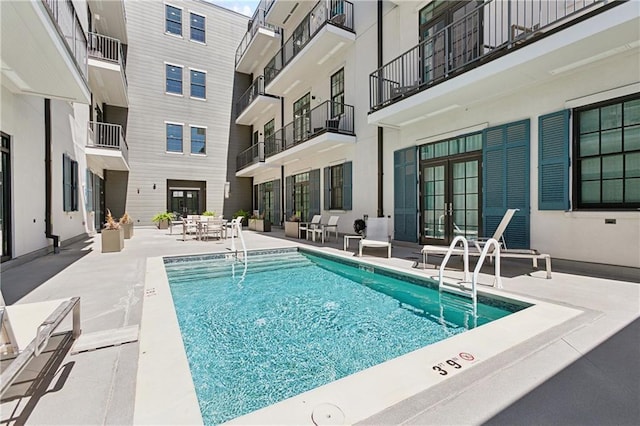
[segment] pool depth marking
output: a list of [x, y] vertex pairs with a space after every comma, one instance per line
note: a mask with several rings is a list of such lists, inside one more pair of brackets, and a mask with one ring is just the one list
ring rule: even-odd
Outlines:
[[462, 370], [466, 366], [473, 364], [477, 362], [477, 358], [473, 355], [467, 352], [460, 352], [457, 356], [453, 356], [443, 361], [436, 364], [431, 367], [432, 371], [433, 371], [440, 376], [450, 376]]

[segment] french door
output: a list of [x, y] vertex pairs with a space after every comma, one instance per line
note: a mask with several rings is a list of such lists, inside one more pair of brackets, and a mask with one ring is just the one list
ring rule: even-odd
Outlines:
[[11, 213], [12, 209], [11, 192], [11, 167], [10, 144], [9, 136], [5, 135], [4, 133], [0, 133], [1, 137], [1, 144], [0, 149], [1, 153], [0, 172], [0, 222], [1, 248], [1, 262], [11, 259], [12, 255], [11, 236]]
[[178, 213], [184, 216], [194, 214], [200, 214], [199, 207], [199, 190], [175, 189], [170, 189], [170, 201], [171, 203], [169, 211]]
[[481, 176], [481, 154], [475, 153], [441, 159], [425, 161], [421, 162], [421, 189], [420, 193], [421, 213], [421, 243], [446, 245], [450, 244], [454, 237], [459, 235], [471, 238], [480, 234], [482, 220], [481, 203], [482, 189]]
[[294, 142], [297, 143], [305, 139], [310, 132], [310, 93], [307, 93], [301, 98], [294, 102], [293, 106], [294, 126]]

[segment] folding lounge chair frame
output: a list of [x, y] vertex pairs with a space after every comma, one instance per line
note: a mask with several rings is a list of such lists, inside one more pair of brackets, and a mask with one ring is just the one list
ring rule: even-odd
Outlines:
[[314, 215], [312, 218], [311, 222], [300, 222], [298, 230], [299, 234], [298, 236], [300, 239], [302, 231], [306, 232], [305, 233], [305, 238], [309, 240], [309, 231], [315, 229], [316, 227], [320, 227], [322, 216], [320, 215]]
[[389, 232], [389, 222], [388, 218], [382, 217], [380, 218], [369, 218], [366, 227], [366, 238], [359, 240], [359, 247], [358, 256], [362, 257], [362, 251], [363, 247], [388, 247], [388, 258], [391, 258], [391, 244]]

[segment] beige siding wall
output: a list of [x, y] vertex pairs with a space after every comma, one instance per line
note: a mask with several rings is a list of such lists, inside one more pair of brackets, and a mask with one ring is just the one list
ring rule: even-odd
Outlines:
[[[127, 134], [131, 172], [129, 178], [126, 209], [138, 224], [149, 225], [151, 217], [167, 208], [167, 180], [206, 181], [206, 194], [205, 209], [221, 213], [229, 210], [225, 207], [230, 201], [224, 197], [225, 182], [229, 181], [227, 167], [235, 168], [235, 161], [228, 162], [228, 145], [238, 143], [231, 139], [231, 116], [234, 79], [235, 51], [246, 29], [248, 18], [208, 3], [197, 1], [178, 1], [166, 3], [182, 8], [183, 37], [165, 34], [165, 3], [159, 2], [127, 2], [128, 50], [129, 111]], [[178, 96], [165, 93], [165, 63], [183, 66], [183, 96]], [[166, 153], [165, 125], [166, 121], [183, 124], [183, 153]], [[189, 35], [189, 15], [190, 11], [206, 16], [206, 44], [191, 41]], [[190, 68], [206, 71], [206, 101], [190, 98]], [[206, 127], [206, 155], [193, 155], [190, 151], [190, 126]], [[233, 196], [242, 196], [236, 192]]]

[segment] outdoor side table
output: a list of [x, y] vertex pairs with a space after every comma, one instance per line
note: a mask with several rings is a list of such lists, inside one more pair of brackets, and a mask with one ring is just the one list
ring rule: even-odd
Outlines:
[[348, 249], [349, 243], [351, 239], [355, 239], [359, 240], [363, 239], [363, 236], [361, 235], [345, 235], [344, 237], [344, 241], [343, 250], [345, 251]]

